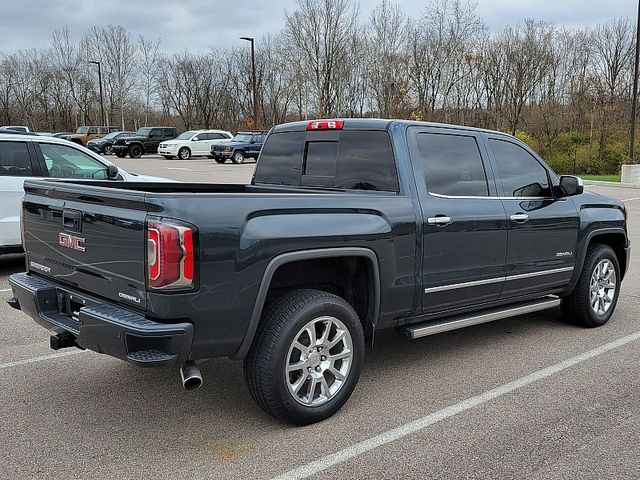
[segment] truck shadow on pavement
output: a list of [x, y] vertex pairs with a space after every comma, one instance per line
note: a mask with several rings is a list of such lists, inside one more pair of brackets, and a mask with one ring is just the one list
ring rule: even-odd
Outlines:
[[[131, 435], [149, 438], [166, 435], [166, 427], [174, 435], [227, 441], [242, 434], [265, 432], [289, 428], [258, 409], [244, 385], [242, 363], [217, 358], [201, 365], [204, 384], [199, 390], [188, 392], [183, 390], [177, 368], [143, 369], [105, 356], [89, 353], [67, 359], [46, 368], [50, 375], [31, 385], [40, 390], [39, 396], [48, 393], [47, 402], [35, 408], [49, 408], [57, 404], [74, 405], [75, 422], [82, 425], [86, 434], [98, 438], [115, 429], [126, 427]], [[533, 314], [412, 341], [391, 330], [382, 332], [377, 336], [375, 349], [367, 353], [360, 383], [351, 399], [337, 415], [322, 424], [332, 424], [339, 417], [355, 415], [364, 410], [376, 411], [378, 404], [395, 400], [401, 395], [407, 401], [418, 399], [421, 409], [428, 408], [428, 391], [437, 387], [437, 379], [449, 375], [476, 375], [478, 364], [487, 361], [488, 355], [494, 363], [510, 362], [511, 352], [521, 352], [523, 343], [530, 343], [526, 337], [558, 336], [561, 330], [574, 328], [560, 323], [560, 314], [549, 312], [545, 315]], [[44, 422], [51, 412], [42, 412]], [[502, 358], [496, 358], [496, 352], [502, 352]]]

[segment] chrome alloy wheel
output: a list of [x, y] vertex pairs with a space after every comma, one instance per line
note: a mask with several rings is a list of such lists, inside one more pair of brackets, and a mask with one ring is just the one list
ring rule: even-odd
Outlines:
[[285, 369], [285, 377], [290, 394], [299, 403], [306, 406], [319, 406], [325, 404], [340, 391], [347, 379], [352, 364], [353, 354], [353, 347], [351, 335], [345, 325], [335, 317], [323, 316], [314, 319], [307, 323], [296, 335], [289, 349]]
[[615, 296], [617, 286], [615, 269], [611, 261], [607, 259], [602, 259], [596, 266], [592, 274], [590, 282], [590, 301], [591, 307], [594, 313], [599, 316], [605, 315], [612, 306]]

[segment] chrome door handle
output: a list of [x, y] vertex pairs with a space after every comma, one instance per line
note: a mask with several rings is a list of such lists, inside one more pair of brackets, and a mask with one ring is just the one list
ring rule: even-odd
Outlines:
[[524, 223], [528, 221], [529, 220], [529, 216], [528, 215], [523, 213], [518, 213], [520, 214], [514, 214], [510, 215], [510, 219], [515, 222], [520, 223]]
[[447, 216], [438, 216], [434, 217], [429, 217], [426, 222], [430, 225], [435, 225], [441, 227], [448, 225], [452, 222], [451, 218]]

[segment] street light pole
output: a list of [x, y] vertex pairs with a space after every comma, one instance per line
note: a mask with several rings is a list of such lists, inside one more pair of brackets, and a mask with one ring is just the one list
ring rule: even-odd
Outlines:
[[638, 16], [636, 30], [635, 60], [632, 99], [631, 118], [630, 147], [629, 164], [636, 164], [635, 153], [635, 146], [636, 130], [637, 114], [638, 92], [638, 81], [640, 65], [640, 0], [638, 1]]
[[101, 115], [102, 125], [106, 127], [105, 118], [103, 100], [103, 93], [101, 75], [101, 63], [98, 61], [89, 61], [89, 63], [98, 65], [99, 88], [100, 99]]
[[255, 57], [255, 51], [254, 46], [255, 42], [253, 37], [240, 37], [241, 40], [249, 41], [251, 44], [251, 50], [252, 72], [252, 80], [253, 102], [253, 111], [254, 129], [257, 129], [258, 123], [257, 91], [256, 80]]

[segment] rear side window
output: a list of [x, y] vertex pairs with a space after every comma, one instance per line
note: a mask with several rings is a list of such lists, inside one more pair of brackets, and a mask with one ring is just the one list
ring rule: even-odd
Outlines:
[[388, 133], [383, 131], [342, 131], [338, 132], [298, 132], [276, 133], [269, 136], [257, 166], [254, 182], [339, 188], [361, 190], [390, 191], [397, 192], [399, 189], [394, 157]]
[[169, 137], [174, 137], [175, 135], [175, 131], [172, 129], [164, 129], [164, 136]]
[[505, 196], [522, 197], [551, 197], [552, 195], [547, 171], [531, 154], [521, 147], [513, 143], [506, 141], [490, 139], [490, 143], [499, 171]]
[[0, 176], [33, 176], [27, 144], [24, 142], [0, 142]]
[[422, 133], [416, 136], [420, 153], [425, 168], [426, 184], [430, 193], [452, 196], [479, 196], [484, 197], [489, 195], [487, 179], [479, 149], [475, 137], [460, 135]]

